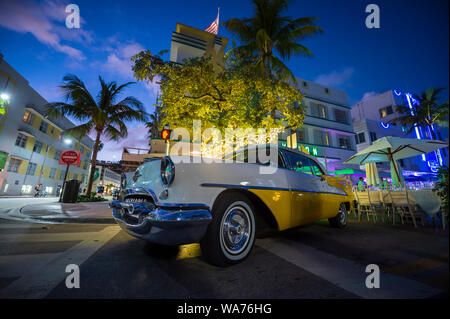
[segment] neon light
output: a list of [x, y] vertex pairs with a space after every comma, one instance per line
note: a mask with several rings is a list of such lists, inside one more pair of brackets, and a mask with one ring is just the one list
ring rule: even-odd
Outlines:
[[399, 96], [403, 93], [397, 90], [394, 90], [394, 93], [398, 96]]
[[380, 122], [381, 126], [385, 129], [387, 129], [391, 126], [389, 125], [391, 124], [387, 123]]
[[314, 147], [313, 150], [313, 155], [317, 156], [318, 154], [317, 148]]

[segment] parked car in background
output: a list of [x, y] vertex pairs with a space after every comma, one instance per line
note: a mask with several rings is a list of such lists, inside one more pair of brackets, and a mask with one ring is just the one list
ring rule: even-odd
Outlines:
[[[132, 178], [123, 181], [121, 199], [112, 202], [113, 216], [123, 230], [134, 236], [148, 241], [165, 245], [176, 245], [200, 242], [204, 257], [212, 263], [219, 266], [230, 265], [241, 261], [248, 256], [253, 246], [257, 232], [270, 229], [279, 231], [325, 219], [329, 220], [331, 226], [342, 228], [346, 226], [347, 213], [353, 204], [353, 196], [350, 182], [337, 177], [328, 175], [320, 163], [313, 157], [299, 151], [274, 145], [248, 146], [226, 156], [224, 161], [193, 163], [191, 157], [169, 156], [144, 163], [137, 169]], [[263, 147], [266, 152], [276, 152], [275, 162], [263, 162], [249, 163], [259, 148]], [[263, 166], [277, 168], [274, 174], [260, 174], [260, 170]]]

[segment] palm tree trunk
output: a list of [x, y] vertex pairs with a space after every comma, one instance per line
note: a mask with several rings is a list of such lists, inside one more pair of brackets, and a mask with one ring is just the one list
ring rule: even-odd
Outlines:
[[88, 196], [90, 196], [92, 189], [93, 182], [93, 178], [95, 174], [96, 164], [97, 155], [100, 142], [101, 131], [97, 130], [97, 134], [95, 142], [93, 151], [91, 168], [89, 177], [87, 189], [86, 194]]

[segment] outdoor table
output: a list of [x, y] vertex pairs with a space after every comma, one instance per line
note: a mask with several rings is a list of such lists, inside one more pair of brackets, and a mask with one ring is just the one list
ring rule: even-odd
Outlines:
[[408, 190], [408, 195], [411, 201], [418, 205], [428, 216], [433, 217], [439, 212], [441, 205], [441, 200], [439, 196], [434, 192], [430, 189], [421, 189], [419, 190]]

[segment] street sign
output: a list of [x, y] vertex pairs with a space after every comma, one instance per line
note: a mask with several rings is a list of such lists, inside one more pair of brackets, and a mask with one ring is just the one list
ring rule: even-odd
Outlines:
[[70, 165], [78, 166], [79, 165], [81, 153], [71, 150], [64, 150], [66, 151], [62, 151], [59, 160], [59, 164], [63, 164]]

